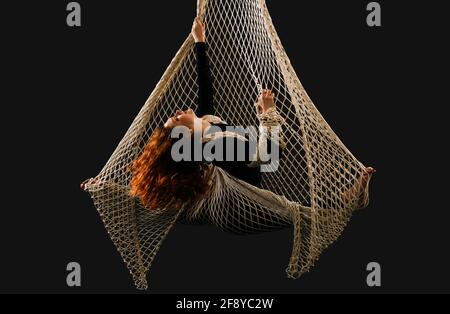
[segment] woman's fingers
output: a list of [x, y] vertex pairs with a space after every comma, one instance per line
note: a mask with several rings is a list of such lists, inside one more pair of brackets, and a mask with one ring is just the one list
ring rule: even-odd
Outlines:
[[275, 96], [273, 92], [271, 90], [263, 89], [261, 95], [262, 98], [267, 98], [269, 97], [274, 98]]
[[197, 23], [202, 26], [203, 26], [203, 23], [200, 17], [197, 16], [194, 20], [194, 24], [198, 24]]

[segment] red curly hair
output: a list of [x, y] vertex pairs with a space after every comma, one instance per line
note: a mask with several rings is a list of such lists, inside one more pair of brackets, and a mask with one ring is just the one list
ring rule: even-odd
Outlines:
[[171, 138], [171, 130], [164, 128], [158, 128], [154, 132], [145, 147], [143, 152], [132, 164], [130, 168], [132, 173], [131, 188], [129, 195], [140, 199], [143, 206], [150, 210], [160, 210], [179, 209], [187, 204], [191, 204], [201, 199], [210, 189], [211, 170], [207, 164], [203, 162], [175, 162], [172, 158], [171, 153], [172, 147], [176, 140]]

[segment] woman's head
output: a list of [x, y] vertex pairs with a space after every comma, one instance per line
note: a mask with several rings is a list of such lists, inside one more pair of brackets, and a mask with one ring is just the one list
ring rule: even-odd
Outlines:
[[165, 209], [179, 209], [184, 205], [199, 200], [209, 191], [211, 174], [208, 165], [202, 162], [175, 162], [172, 157], [172, 147], [176, 140], [171, 138], [171, 128], [157, 128], [146, 145], [143, 152], [138, 159], [134, 161], [131, 167], [132, 176], [130, 196], [139, 198], [144, 206], [150, 210]]
[[192, 130], [194, 129], [195, 122], [198, 118], [192, 109], [189, 109], [184, 111], [178, 110], [177, 109], [175, 116], [172, 117], [168, 119], [164, 126], [167, 129], [172, 129], [179, 126], [183, 126], [188, 128]]

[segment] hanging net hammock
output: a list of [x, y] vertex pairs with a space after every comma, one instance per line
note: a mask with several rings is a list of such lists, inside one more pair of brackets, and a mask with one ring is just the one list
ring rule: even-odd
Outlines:
[[232, 125], [258, 126], [254, 103], [263, 88], [270, 88], [276, 95], [277, 108], [286, 121], [283, 130], [286, 148], [277, 171], [263, 174], [261, 190], [231, 176], [220, 168], [213, 168], [212, 188], [208, 196], [193, 208], [148, 210], [128, 194], [131, 177], [128, 166], [138, 157], [155, 129], [163, 124], [183, 103], [195, 108], [197, 101], [196, 60], [193, 37], [188, 37], [106, 165], [97, 177], [88, 181], [85, 188], [90, 194], [112, 240], [116, 246], [132, 275], [137, 288], [146, 290], [148, 271], [164, 239], [177, 221], [208, 222], [226, 231], [243, 234], [265, 232], [293, 225], [294, 237], [292, 253], [287, 270], [288, 277], [297, 278], [310, 269], [323, 250], [339, 237], [354, 210], [367, 206], [370, 176], [355, 191], [366, 169], [350, 152], [335, 134], [310, 100], [294, 70], [275, 30], [264, 0], [198, 0], [197, 12], [204, 22], [209, 46], [208, 51], [211, 67], [217, 115]]

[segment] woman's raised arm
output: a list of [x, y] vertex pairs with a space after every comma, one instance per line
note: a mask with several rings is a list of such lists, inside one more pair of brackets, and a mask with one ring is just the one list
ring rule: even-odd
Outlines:
[[215, 113], [213, 99], [213, 91], [212, 80], [207, 52], [207, 48], [205, 30], [204, 25], [198, 16], [194, 21], [192, 28], [192, 33], [195, 43], [195, 49], [197, 61], [197, 82], [199, 87], [198, 96], [198, 107], [196, 111], [197, 116], [201, 117], [205, 115], [214, 115]]

